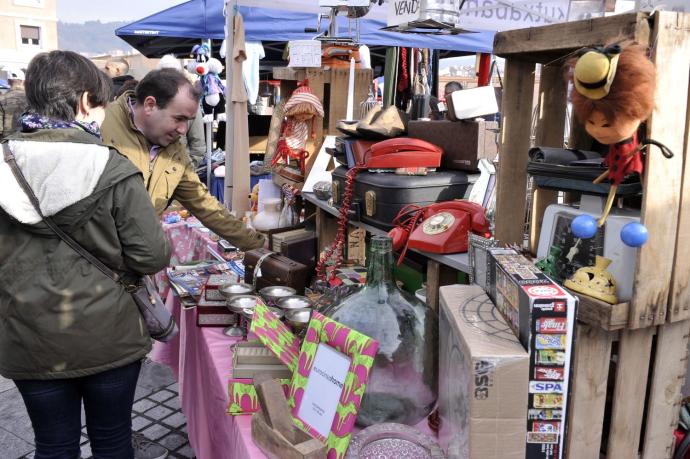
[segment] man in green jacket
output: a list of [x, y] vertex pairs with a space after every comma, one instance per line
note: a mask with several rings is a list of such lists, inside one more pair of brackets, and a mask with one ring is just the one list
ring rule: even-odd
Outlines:
[[158, 214], [162, 214], [172, 199], [177, 200], [207, 227], [242, 250], [250, 250], [264, 245], [264, 235], [248, 229], [211, 195], [195, 173], [194, 167], [186, 150], [180, 139], [188, 130], [188, 122], [196, 116], [199, 108], [199, 93], [180, 71], [172, 69], [160, 69], [148, 73], [140, 82], [135, 91], [126, 92], [108, 106], [101, 130], [104, 142], [114, 147], [133, 162], [141, 171], [144, 177], [144, 182]]

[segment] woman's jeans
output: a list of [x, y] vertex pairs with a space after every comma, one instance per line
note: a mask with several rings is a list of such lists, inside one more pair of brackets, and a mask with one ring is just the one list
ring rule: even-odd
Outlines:
[[22, 396], [34, 429], [36, 446], [35, 459], [77, 459], [80, 455], [81, 423], [81, 405], [83, 400], [88, 435], [91, 443], [91, 449], [95, 459], [133, 459], [133, 450], [131, 442], [131, 413], [136, 386], [141, 366], [141, 360], [125, 366], [84, 377], [55, 380], [14, 380]]

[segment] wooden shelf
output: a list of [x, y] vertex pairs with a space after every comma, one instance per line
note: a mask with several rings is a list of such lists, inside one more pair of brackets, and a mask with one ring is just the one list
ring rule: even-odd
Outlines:
[[[469, 263], [469, 258], [467, 253], [454, 254], [444, 255], [424, 252], [414, 249], [408, 249], [414, 252], [418, 253], [440, 264], [468, 274], [470, 270]], [[319, 200], [313, 193], [303, 193], [302, 195], [305, 200], [313, 204], [319, 208], [334, 216], [339, 216], [339, 210], [334, 207], [329, 205], [326, 201]], [[360, 221], [349, 221], [349, 224], [358, 228], [361, 228], [373, 235], [387, 235], [386, 231], [380, 229]]]
[[598, 327], [607, 331], [612, 331], [626, 328], [628, 322], [629, 302], [614, 304], [613, 305], [579, 293], [566, 289], [571, 294], [579, 298], [577, 314], [577, 320], [591, 326]]

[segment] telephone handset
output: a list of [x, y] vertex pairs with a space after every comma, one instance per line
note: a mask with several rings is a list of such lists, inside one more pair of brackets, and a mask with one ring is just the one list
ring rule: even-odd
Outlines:
[[456, 200], [436, 203], [422, 208], [415, 206], [409, 206], [401, 210], [394, 222], [397, 226], [388, 233], [393, 239], [393, 248], [397, 251], [402, 250], [400, 264], [408, 247], [427, 252], [443, 254], [466, 252], [468, 248], [468, 231], [490, 238], [490, 225], [482, 206], [473, 202], [464, 200]]
[[440, 166], [443, 150], [435, 145], [420, 139], [405, 137], [399, 137], [378, 142], [370, 146], [364, 156], [364, 167], [371, 169], [405, 168], [418, 167], [436, 168]]

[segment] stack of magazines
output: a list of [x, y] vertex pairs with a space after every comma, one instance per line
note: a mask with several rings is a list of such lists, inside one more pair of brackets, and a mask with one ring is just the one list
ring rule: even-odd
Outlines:
[[184, 265], [169, 267], [166, 272], [171, 286], [178, 295], [184, 307], [191, 307], [195, 306], [204, 286], [207, 281], [209, 276], [213, 274], [220, 274], [228, 276], [228, 282], [237, 281], [244, 278], [244, 266], [242, 260], [234, 260], [223, 262], [204, 262], [192, 265]]

